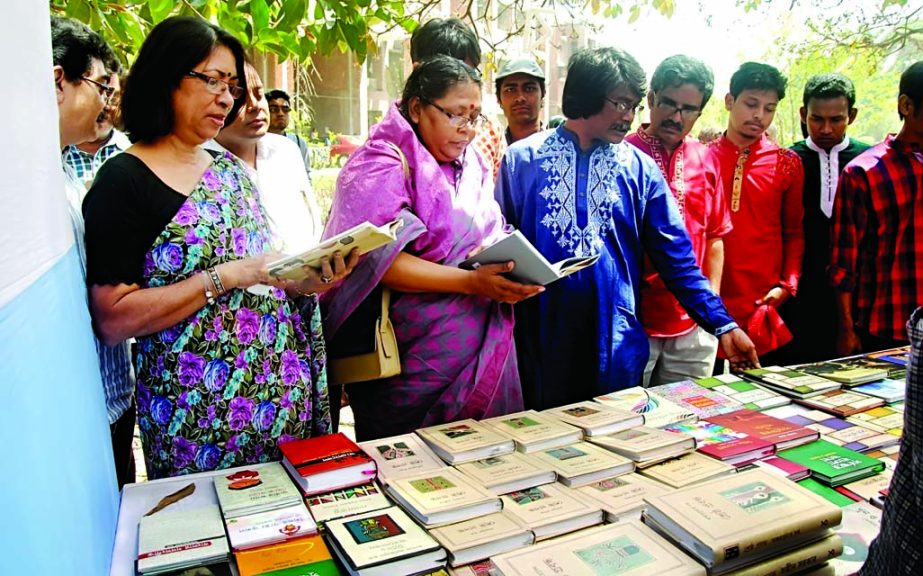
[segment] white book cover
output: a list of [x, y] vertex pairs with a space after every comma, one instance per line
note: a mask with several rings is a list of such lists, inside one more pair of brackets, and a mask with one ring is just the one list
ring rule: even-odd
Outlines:
[[592, 528], [492, 558], [497, 569], [496, 576], [598, 576], [602, 575], [637, 576], [706, 576], [705, 569], [638, 520], [628, 521]]
[[556, 474], [550, 467], [542, 464], [530, 455], [515, 452], [496, 456], [456, 465], [456, 469], [481, 485], [498, 494], [509, 492], [516, 490], [553, 482], [556, 480]]
[[193, 566], [225, 557], [230, 553], [219, 506], [215, 505], [208, 505], [198, 508], [172, 511], [164, 510], [141, 518], [139, 526], [138, 551], [138, 571], [143, 574]]
[[696, 445], [695, 438], [686, 433], [663, 430], [646, 426], [640, 426], [610, 434], [590, 437], [588, 441], [629, 458], [637, 462], [642, 462], [675, 456], [695, 449]]
[[722, 476], [736, 473], [737, 469], [733, 466], [701, 454], [694, 452], [680, 457], [673, 459], [639, 470], [639, 473], [676, 488], [680, 488]]
[[558, 419], [568, 424], [581, 428], [586, 436], [604, 435], [644, 424], [644, 416], [627, 410], [612, 407], [599, 402], [585, 401], [542, 411], [543, 413]]
[[506, 275], [514, 280], [526, 284], [545, 285], [592, 265], [600, 258], [598, 254], [586, 257], [571, 257], [552, 264], [530, 243], [520, 231], [517, 230], [459, 264], [460, 268], [475, 269], [481, 265], [513, 261], [515, 265], [514, 270]]
[[490, 425], [503, 435], [511, 438], [515, 441], [517, 451], [528, 453], [543, 449], [559, 447], [581, 440], [583, 435], [582, 430], [534, 410], [528, 410], [483, 420], [483, 423]]
[[378, 476], [382, 482], [387, 483], [391, 480], [430, 471], [435, 471], [445, 467], [445, 463], [414, 433], [407, 434], [358, 443], [361, 448], [378, 463]]
[[225, 518], [232, 518], [238, 516], [281, 508], [302, 502], [302, 496], [283, 466], [277, 461], [262, 466], [237, 468], [214, 477], [215, 489]]
[[430, 526], [460, 521], [476, 516], [500, 511], [501, 505], [499, 498], [488, 490], [454, 469], [446, 468], [439, 471], [397, 480], [386, 487], [387, 493], [425, 525]]
[[459, 421], [423, 428], [416, 431], [417, 435], [433, 449], [442, 459], [450, 464], [460, 463], [514, 451], [515, 447], [513, 440], [509, 437], [502, 435], [492, 427], [471, 419]]
[[504, 511], [523, 527], [533, 531], [537, 541], [542, 540], [598, 524], [603, 522], [603, 512], [599, 505], [581, 497], [577, 492], [561, 484], [555, 483], [519, 491], [502, 496]]
[[337, 490], [332, 492], [306, 497], [305, 501], [315, 521], [321, 523], [334, 519], [365, 513], [386, 508], [392, 505], [378, 484], [373, 483]]
[[633, 387], [627, 389], [616, 391], [594, 398], [597, 402], [620, 409], [643, 415], [644, 419], [644, 425], [657, 428], [680, 422], [688, 422], [697, 420], [696, 415], [690, 410], [663, 397], [653, 394], [641, 387]]
[[562, 483], [571, 487], [581, 486], [603, 478], [630, 472], [634, 469], [634, 463], [628, 459], [586, 442], [578, 442], [568, 446], [540, 451], [535, 453], [535, 458], [551, 468], [557, 473]]
[[352, 574], [360, 573], [364, 576], [394, 576], [398, 574], [414, 574], [437, 569], [444, 566], [447, 554], [438, 542], [398, 507], [391, 507], [386, 509], [330, 521], [326, 526], [333, 550], [341, 559]]
[[674, 488], [636, 473], [629, 473], [617, 477], [604, 479], [576, 489], [580, 494], [589, 499], [598, 503], [606, 513], [609, 521], [618, 521], [628, 518], [640, 519], [640, 513], [647, 507], [644, 498], [656, 496], [672, 492]]
[[293, 506], [254, 514], [226, 519], [226, 527], [231, 546], [235, 550], [252, 548], [317, 533], [317, 525], [309, 512], [303, 503], [299, 503]]
[[531, 544], [535, 538], [528, 529], [522, 527], [504, 512], [499, 512], [429, 530], [430, 534], [449, 551], [450, 566], [457, 566], [485, 560], [491, 556], [517, 549]]

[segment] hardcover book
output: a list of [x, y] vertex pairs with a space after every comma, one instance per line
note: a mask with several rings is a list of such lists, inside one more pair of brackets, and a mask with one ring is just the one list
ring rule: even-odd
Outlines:
[[345, 488], [331, 492], [309, 496], [305, 500], [312, 515], [317, 523], [322, 524], [330, 520], [387, 508], [392, 505], [376, 482]]
[[139, 527], [137, 569], [140, 574], [156, 574], [210, 564], [227, 559], [230, 552], [219, 507], [215, 505], [208, 505], [196, 509], [178, 510], [164, 510], [141, 518]]
[[428, 527], [463, 521], [478, 516], [501, 511], [501, 503], [498, 497], [454, 469], [448, 468], [439, 471], [397, 480], [385, 488], [387, 493], [419, 521]]
[[673, 423], [693, 421], [697, 419], [694, 413], [686, 408], [657, 395], [650, 394], [648, 390], [641, 387], [634, 387], [612, 392], [593, 399], [599, 403], [635, 413], [640, 414], [644, 417], [644, 426], [659, 428]]
[[595, 264], [599, 258], [598, 254], [585, 257], [571, 257], [553, 264], [547, 261], [543, 255], [530, 243], [520, 231], [516, 230], [507, 236], [462, 262], [459, 267], [467, 269], [473, 269], [486, 264], [503, 263], [513, 261], [515, 265], [514, 269], [505, 275], [518, 282], [533, 285], [546, 285]]
[[253, 576], [278, 573], [284, 574], [284, 571], [298, 567], [319, 564], [331, 561], [332, 556], [321, 536], [317, 535], [287, 541], [269, 546], [245, 550], [237, 551], [234, 554], [240, 576]]
[[778, 366], [770, 366], [761, 368], [743, 371], [744, 376], [759, 383], [764, 386], [779, 393], [795, 398], [805, 398], [817, 395], [827, 391], [838, 389], [842, 387], [840, 383], [800, 371]]
[[449, 552], [449, 564], [453, 567], [484, 561], [490, 557], [533, 544], [534, 536], [528, 529], [522, 527], [504, 512], [491, 514], [449, 525], [432, 529], [429, 533]]
[[882, 399], [887, 403], [901, 402], [905, 399], [906, 391], [906, 381], [902, 379], [887, 378], [885, 379], [858, 386], [852, 389], [857, 392]]
[[512, 452], [516, 449], [513, 440], [497, 432], [494, 428], [478, 422], [472, 419], [468, 419], [450, 423], [443, 424], [417, 430], [417, 435], [432, 448], [435, 453], [446, 462], [450, 464], [456, 464]]
[[540, 451], [535, 453], [535, 458], [556, 472], [560, 482], [570, 487], [579, 487], [598, 480], [630, 472], [634, 469], [634, 463], [628, 459], [586, 442], [578, 442], [568, 446]]
[[437, 541], [418, 525], [399, 508], [393, 507], [386, 509], [331, 521], [326, 526], [332, 551], [341, 561], [351, 576], [394, 576], [398, 574], [416, 574], [434, 571], [445, 567], [447, 554]]
[[697, 450], [708, 456], [736, 466], [742, 466], [754, 461], [770, 456], [775, 452], [775, 446], [773, 442], [751, 437], [745, 433], [732, 430], [723, 426], [706, 421], [701, 420], [694, 423], [669, 425], [664, 430], [692, 435], [696, 440]]
[[746, 409], [710, 418], [709, 422], [721, 425], [733, 430], [743, 432], [752, 437], [773, 443], [778, 451], [814, 441], [819, 437], [819, 433], [815, 430], [796, 425], [763, 412], [758, 412]]
[[896, 404], [871, 409], [865, 412], [860, 413], [847, 417], [847, 420], [879, 432], [901, 437], [903, 432], [904, 414], [902, 404]]
[[876, 459], [823, 440], [819, 440], [813, 443], [780, 452], [778, 456], [803, 465], [811, 469], [813, 477], [829, 486], [836, 487], [878, 473], [884, 469], [884, 464]]
[[225, 519], [288, 507], [301, 503], [302, 499], [300, 492], [295, 486], [283, 466], [276, 461], [264, 465], [234, 469], [225, 474], [220, 474], [214, 477], [215, 488]]
[[700, 419], [735, 411], [741, 408], [742, 404], [736, 400], [718, 391], [701, 386], [690, 380], [681, 381], [648, 388], [649, 392], [666, 399], [691, 411]]
[[863, 500], [872, 503], [872, 500], [880, 495], [882, 490], [888, 490], [894, 473], [886, 468], [880, 473], [869, 477], [845, 484], [836, 489], [841, 492], [848, 495], [856, 500]]
[[286, 540], [308, 536], [317, 533], [317, 526], [314, 520], [303, 503], [299, 502], [293, 506], [249, 515], [230, 518], [226, 518], [226, 527], [231, 546], [235, 550], [247, 549], [266, 545]]
[[768, 472], [776, 474], [786, 478], [792, 481], [798, 481], [810, 476], [810, 470], [804, 466], [784, 459], [776, 456], [774, 456], [752, 463], [751, 466], [760, 468]]
[[638, 520], [627, 521], [588, 529], [492, 558], [499, 576], [591, 576], [608, 575], [631, 576], [706, 576], [705, 568], [690, 558]]
[[733, 374], [728, 373], [694, 380], [695, 383], [705, 388], [719, 392], [741, 403], [741, 407], [759, 411], [791, 403], [791, 398], [766, 389], [757, 384], [741, 378]]
[[696, 443], [695, 438], [688, 434], [642, 426], [606, 435], [589, 437], [588, 441], [631, 459], [641, 466], [648, 462], [658, 462], [664, 459], [681, 455], [690, 452], [695, 449]]
[[503, 494], [549, 483], [555, 482], [556, 478], [555, 472], [529, 456], [518, 452], [491, 457], [457, 465], [456, 469], [491, 491], [496, 494]]
[[841, 417], [845, 417], [877, 407], [882, 406], [885, 402], [880, 398], [873, 397], [854, 391], [834, 390], [810, 397], [796, 400], [802, 404]]
[[603, 512], [600, 506], [583, 498], [573, 490], [557, 483], [553, 483], [510, 493], [501, 497], [505, 514], [509, 515], [514, 521], [524, 528], [533, 532], [536, 542], [592, 526], [603, 522]]
[[585, 401], [556, 408], [548, 409], [543, 412], [564, 422], [582, 429], [585, 436], [595, 436], [608, 434], [643, 425], [644, 419], [642, 415], [626, 410], [619, 409], [597, 402]]
[[[820, 439], [863, 453], [871, 450], [894, 445], [899, 443], [900, 437], [876, 431], [857, 423], [851, 422], [818, 410], [810, 410], [801, 406], [797, 412], [792, 406], [785, 412], [779, 411], [779, 417], [794, 424], [817, 430], [820, 434]], [[770, 412], [776, 415], [776, 410]]]
[[710, 570], [722, 566], [721, 571], [735, 569], [826, 536], [828, 529], [839, 524], [841, 517], [840, 509], [818, 496], [792, 482], [761, 470], [751, 470], [677, 490], [668, 494], [649, 498], [645, 519], [649, 519], [654, 527], [666, 533], [684, 549], [698, 559]]
[[[823, 566], [831, 560], [841, 555], [844, 550], [842, 539], [837, 534], [830, 534], [824, 538], [749, 566], [724, 573], [723, 576], [783, 576], [791, 574], [797, 574], [801, 576], [810, 576], [805, 571], [812, 571], [816, 568]], [[832, 570], [829, 575], [833, 576]]]
[[656, 464], [647, 468], [640, 469], [639, 473], [674, 488], [680, 488], [719, 477], [733, 474], [737, 471], [735, 467], [704, 455], [694, 452], [677, 458]]
[[377, 469], [375, 461], [366, 454], [352, 441], [340, 432], [326, 435], [278, 444], [283, 456], [283, 464], [293, 479], [302, 489], [304, 495], [310, 495], [328, 492], [346, 487], [365, 484], [375, 479]]
[[673, 488], [654, 480], [635, 473], [630, 473], [597, 481], [577, 489], [580, 494], [598, 503], [606, 514], [607, 522], [617, 522], [629, 519], [640, 519], [641, 513], [646, 507], [645, 498], [663, 494], [670, 492]]
[[450, 576], [491, 576], [496, 573], [496, 567], [491, 560], [480, 561], [468, 565], [455, 567], [449, 569]]
[[412, 433], [392, 437], [358, 443], [359, 447], [375, 460], [378, 466], [378, 477], [382, 482], [387, 484], [393, 479], [425, 472], [435, 471], [445, 467], [445, 463], [418, 437]]
[[514, 439], [517, 451], [527, 453], [567, 445], [582, 439], [583, 434], [581, 429], [562, 422], [556, 419], [533, 410], [529, 410], [486, 419], [481, 422], [494, 428], [502, 435]]

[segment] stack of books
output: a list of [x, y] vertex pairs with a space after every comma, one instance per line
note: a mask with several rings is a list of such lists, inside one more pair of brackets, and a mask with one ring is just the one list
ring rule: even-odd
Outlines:
[[768, 411], [767, 414], [780, 418], [799, 426], [810, 428], [817, 431], [820, 435], [820, 439], [863, 453], [873, 450], [895, 445], [899, 443], [900, 437], [873, 430], [861, 424], [840, 418], [818, 410], [811, 410], [801, 406], [792, 405]]
[[884, 469], [884, 463], [876, 459], [823, 440], [779, 452], [780, 457], [805, 466], [811, 470], [813, 478], [831, 487], [835, 487], [879, 473]]
[[596, 402], [585, 401], [556, 408], [545, 410], [544, 413], [583, 430], [585, 437], [604, 435], [643, 425], [644, 417], [640, 414], [616, 408]]
[[378, 478], [381, 482], [386, 484], [395, 479], [420, 473], [436, 471], [445, 467], [444, 463], [415, 433], [411, 433], [392, 437], [358, 443], [359, 447], [377, 463], [378, 473]]
[[723, 476], [735, 474], [738, 470], [733, 466], [696, 452], [692, 452], [681, 457], [665, 461], [643, 469], [639, 469], [640, 474], [674, 488], [682, 488]]
[[806, 398], [818, 395], [828, 391], [839, 389], [842, 384], [821, 377], [804, 372], [778, 366], [769, 366], [763, 368], [747, 370], [743, 373], [745, 377], [756, 382], [769, 389], [792, 398]]
[[314, 519], [319, 525], [323, 525], [328, 521], [354, 515], [383, 509], [393, 505], [376, 482], [365, 484], [307, 497], [305, 501]]
[[471, 419], [424, 428], [417, 431], [417, 435], [445, 462], [452, 464], [456, 464], [508, 453], [515, 451], [515, 445], [512, 439], [499, 433], [492, 427]]
[[537, 542], [602, 523], [604, 514], [599, 505], [592, 501], [583, 497], [577, 492], [558, 483], [554, 483], [515, 492], [502, 496], [503, 512], [521, 527], [532, 532]]
[[553, 470], [558, 476], [558, 481], [569, 487], [579, 487], [602, 479], [620, 475], [633, 471], [634, 463], [628, 459], [586, 442], [578, 442], [567, 446], [536, 452], [535, 457], [541, 465], [546, 466]]
[[343, 488], [369, 483], [375, 479], [377, 471], [377, 463], [341, 432], [327, 435], [282, 443], [279, 448], [283, 456], [282, 463], [306, 496], [324, 493]]
[[535, 459], [528, 455], [517, 452], [491, 457], [483, 459], [456, 465], [456, 469], [484, 487], [496, 494], [504, 494], [554, 482], [556, 478], [555, 472]]
[[608, 522], [617, 522], [629, 519], [640, 519], [641, 514], [646, 507], [645, 499], [654, 496], [671, 492], [673, 488], [654, 480], [635, 473], [630, 473], [616, 477], [604, 479], [578, 488], [577, 491], [600, 505], [606, 516]]
[[693, 451], [696, 447], [696, 441], [694, 437], [685, 433], [662, 430], [645, 426], [641, 426], [611, 434], [588, 437], [588, 441], [634, 461], [638, 468], [643, 468], [665, 460], [683, 455]]
[[759, 412], [743, 409], [732, 413], [717, 416], [710, 418], [709, 422], [720, 425], [738, 432], [744, 432], [753, 438], [766, 441], [774, 444], [776, 452], [815, 441], [820, 436], [817, 431], [774, 417], [766, 412]]
[[[535, 538], [532, 532], [513, 520], [507, 513], [495, 513], [433, 529], [429, 532], [448, 552], [449, 565], [454, 568], [475, 563], [491, 564], [487, 558], [531, 545]], [[472, 572], [478, 567], [474, 566]]]
[[747, 433], [735, 431], [720, 425], [704, 420], [693, 423], [669, 425], [665, 430], [675, 432], [689, 434], [696, 439], [697, 450], [703, 454], [735, 466], [739, 467], [772, 455], [775, 450], [775, 443], [763, 439], [751, 437]]
[[884, 400], [880, 398], [866, 395], [855, 391], [833, 390], [812, 397], [797, 400], [798, 403], [844, 418], [862, 412], [884, 405]]
[[396, 480], [385, 488], [387, 493], [420, 523], [427, 527], [449, 524], [500, 511], [502, 507], [501, 502], [497, 496], [451, 467], [434, 473], [426, 473]]
[[487, 419], [482, 422], [492, 427], [502, 435], [510, 438], [514, 441], [517, 452], [528, 453], [564, 446], [581, 440], [583, 436], [582, 429], [572, 426], [552, 417], [533, 410], [530, 410]]

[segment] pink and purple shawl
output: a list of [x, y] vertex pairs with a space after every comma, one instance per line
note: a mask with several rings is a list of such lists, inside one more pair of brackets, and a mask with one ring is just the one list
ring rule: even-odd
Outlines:
[[[363, 257], [355, 271], [340, 285], [324, 295], [326, 333], [331, 339], [345, 320], [376, 286], [401, 251], [447, 266], [457, 266], [474, 249], [491, 243], [502, 235], [504, 222], [493, 196], [492, 174], [470, 146], [456, 163], [440, 165], [420, 141], [409, 123], [394, 104], [383, 121], [371, 129], [368, 141], [355, 151], [339, 175], [332, 209], [324, 236], [328, 237], [368, 220], [378, 226], [399, 217], [405, 221], [397, 242]], [[513, 307], [478, 296], [428, 293], [392, 293], [391, 313], [401, 354], [402, 374], [385, 381], [351, 385], [348, 390], [355, 415], [357, 438], [370, 439], [409, 432], [417, 428], [467, 418], [480, 419], [523, 409], [513, 336]], [[386, 142], [396, 144], [403, 152], [411, 169], [409, 178], [405, 175], [400, 157]]]

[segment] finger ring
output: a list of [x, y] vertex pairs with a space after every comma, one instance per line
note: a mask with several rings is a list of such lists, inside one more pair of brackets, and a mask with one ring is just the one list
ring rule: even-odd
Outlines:
[[320, 277], [321, 282], [325, 284], [329, 284], [333, 281], [333, 277], [324, 275]]

